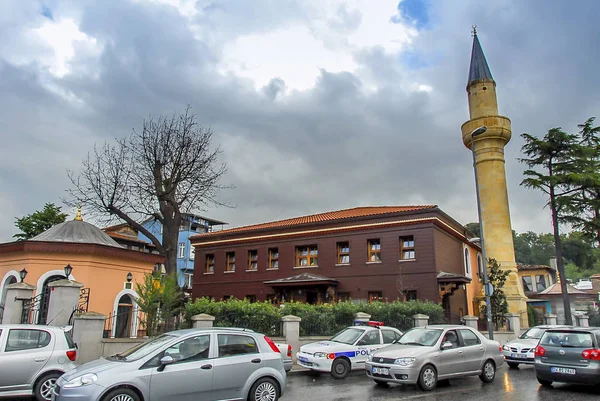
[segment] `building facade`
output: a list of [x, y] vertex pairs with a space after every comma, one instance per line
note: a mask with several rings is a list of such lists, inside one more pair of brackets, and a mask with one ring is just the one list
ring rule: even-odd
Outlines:
[[435, 206], [392, 206], [388, 207], [362, 207], [201, 234], [190, 238], [196, 250], [195, 267], [196, 272], [192, 293], [194, 297], [212, 297], [216, 299], [239, 298], [261, 301], [270, 300], [274, 302], [293, 301], [316, 303], [350, 300], [354, 301], [428, 300], [442, 304], [450, 321], [459, 321], [461, 316], [473, 313], [473, 300], [480, 291], [481, 285], [478, 274], [481, 265], [480, 250], [477, 245], [469, 242], [466, 229]]
[[[179, 230], [177, 268], [177, 272], [179, 279], [179, 283], [181, 287], [191, 288], [193, 284], [195, 253], [195, 249], [191, 244], [189, 238], [193, 235], [204, 233], [212, 232], [215, 226], [222, 226], [228, 223], [193, 214], [183, 213]], [[147, 229], [162, 243], [162, 225], [160, 221], [153, 219], [148, 219], [141, 223]], [[151, 243], [150, 239], [142, 233], [138, 231], [138, 239], [142, 241]]]

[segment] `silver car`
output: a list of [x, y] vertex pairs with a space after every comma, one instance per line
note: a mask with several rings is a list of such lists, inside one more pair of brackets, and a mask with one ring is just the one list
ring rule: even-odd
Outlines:
[[0, 398], [9, 397], [34, 395], [38, 401], [49, 401], [52, 396], [52, 390], [56, 381], [62, 374], [75, 368], [76, 348], [67, 328], [31, 325], [14, 325], [0, 325]]
[[517, 368], [519, 364], [525, 364], [534, 365], [534, 354], [535, 348], [543, 334], [549, 329], [560, 328], [568, 328], [571, 326], [557, 325], [543, 325], [530, 328], [519, 336], [518, 338], [503, 345], [503, 354], [507, 365], [511, 368]]
[[286, 376], [281, 355], [277, 345], [266, 336], [255, 332], [229, 328], [208, 328], [180, 330], [167, 333], [122, 353], [90, 362], [62, 376], [56, 383], [53, 401], [170, 401], [225, 400], [276, 401], [285, 390]]
[[477, 331], [465, 326], [443, 325], [434, 325], [425, 327], [414, 328], [408, 331], [397, 341], [393, 344], [377, 351], [370, 356], [366, 366], [366, 374], [378, 384], [385, 385], [386, 383], [417, 384], [422, 390], [429, 391], [436, 387], [438, 380], [449, 379], [464, 376], [478, 375], [484, 383], [489, 383], [494, 380], [497, 368], [504, 363], [501, 346], [497, 341], [489, 340]]

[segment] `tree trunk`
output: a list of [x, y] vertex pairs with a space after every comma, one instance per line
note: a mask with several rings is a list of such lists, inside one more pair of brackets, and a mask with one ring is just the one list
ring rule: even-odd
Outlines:
[[572, 316], [568, 291], [568, 285], [564, 269], [562, 254], [562, 249], [559, 231], [558, 214], [556, 205], [554, 185], [550, 185], [550, 202], [552, 217], [554, 239], [557, 263], [557, 267], [561, 283], [561, 289], [565, 314], [565, 325], [572, 325]]

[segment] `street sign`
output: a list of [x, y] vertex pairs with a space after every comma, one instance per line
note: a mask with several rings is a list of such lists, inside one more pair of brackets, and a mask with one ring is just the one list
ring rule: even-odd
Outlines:
[[487, 283], [487, 284], [484, 288], [486, 297], [487, 296], [492, 296], [494, 292], [494, 289], [491, 283]]

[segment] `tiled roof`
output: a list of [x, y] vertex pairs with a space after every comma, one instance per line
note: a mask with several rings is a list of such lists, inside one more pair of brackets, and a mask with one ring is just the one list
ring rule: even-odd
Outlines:
[[310, 273], [302, 273], [297, 275], [289, 277], [277, 279], [275, 280], [265, 281], [264, 284], [278, 284], [295, 283], [318, 282], [330, 282], [337, 283], [338, 280]]
[[279, 228], [285, 228], [321, 222], [330, 222], [340, 220], [362, 217], [373, 216], [430, 209], [436, 208], [436, 205], [413, 205], [411, 206], [377, 206], [359, 207], [348, 209], [298, 217], [276, 221], [240, 227], [200, 234], [191, 237], [191, 239], [200, 238], [205, 238], [208, 236], [222, 235], [232, 233], [249, 232], [266, 229]]
[[547, 269], [554, 270], [551, 266], [547, 265], [541, 265], [525, 264], [517, 263], [517, 269], [520, 270], [532, 270]]
[[120, 239], [143, 244], [150, 246], [154, 246], [152, 243], [138, 239], [139, 238], [131, 236], [124, 234], [123, 234], [116, 232], [107, 232], [107, 233], [111, 238]]
[[[544, 290], [538, 293], [538, 295], [558, 295], [562, 294], [561, 285], [560, 283], [555, 283]], [[567, 290], [568, 294], [588, 294], [588, 293], [577, 289], [572, 285], [571, 284], [567, 284]]]
[[448, 272], [440, 271], [437, 276], [437, 281], [440, 282], [463, 282], [467, 283], [472, 281], [471, 279], [463, 275]]

